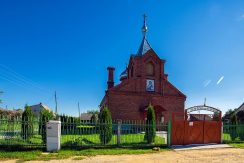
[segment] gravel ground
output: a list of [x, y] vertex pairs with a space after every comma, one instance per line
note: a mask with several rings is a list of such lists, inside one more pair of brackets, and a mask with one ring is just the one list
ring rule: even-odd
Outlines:
[[[223, 148], [221, 149], [205, 149], [199, 150], [177, 151], [173, 151], [161, 152], [153, 154], [130, 155], [101, 155], [93, 157], [86, 157], [85, 159], [81, 160], [74, 160], [74, 158], [67, 159], [63, 160], [52, 160], [49, 162], [56, 163], [71, 163], [75, 162], [94, 163], [117, 163], [115, 162], [121, 163], [123, 162], [130, 163], [138, 162], [143, 163], [151, 163], [149, 162], [158, 163], [221, 163], [244, 163], [244, 149], [230, 148]], [[31, 161], [29, 162], [38, 163], [45, 163], [48, 161]], [[10, 163], [17, 162], [14, 160], [10, 160], [8, 161], [4, 161], [4, 163]]]

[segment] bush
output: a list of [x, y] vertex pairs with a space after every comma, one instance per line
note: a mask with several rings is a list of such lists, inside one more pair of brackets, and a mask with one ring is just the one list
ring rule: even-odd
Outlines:
[[33, 132], [33, 122], [34, 116], [32, 112], [30, 107], [27, 104], [25, 107], [25, 110], [22, 115], [22, 121], [21, 130], [21, 134], [22, 138], [26, 140], [30, 140], [31, 136], [32, 138]]
[[231, 122], [230, 131], [229, 130], [232, 141], [236, 139], [238, 137], [237, 130], [237, 126], [236, 128], [237, 122], [237, 117], [235, 113], [231, 116], [231, 120], [230, 118]]
[[145, 136], [144, 138], [149, 144], [154, 143], [156, 134], [156, 128], [155, 119], [155, 115], [154, 110], [152, 105], [150, 104], [147, 109], [148, 109], [147, 112], [146, 128]]
[[100, 140], [102, 144], [106, 144], [110, 142], [112, 138], [112, 121], [111, 114], [107, 107], [105, 107], [100, 114]]
[[43, 108], [40, 114], [39, 127], [39, 134], [41, 134], [43, 143], [45, 144], [46, 142], [46, 123], [50, 120], [54, 118], [54, 113], [51, 111], [47, 110]]

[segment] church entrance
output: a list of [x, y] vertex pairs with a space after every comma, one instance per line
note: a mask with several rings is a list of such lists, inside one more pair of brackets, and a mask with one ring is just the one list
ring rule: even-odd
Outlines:
[[156, 105], [155, 107], [154, 105], [155, 114], [156, 122], [159, 123], [165, 123], [165, 112], [166, 110], [162, 107], [158, 105]]
[[[156, 123], [158, 124], [162, 123], [161, 124], [165, 123], [165, 118], [167, 111], [168, 110], [165, 110], [162, 106], [158, 105], [154, 105], [156, 106], [153, 106], [155, 114]], [[147, 107], [149, 106], [145, 106], [144, 108], [143, 106], [143, 110], [142, 108], [144, 118], [146, 121], [147, 113]]]
[[[197, 106], [186, 109], [184, 115], [181, 113], [173, 113], [172, 116], [172, 120], [171, 141], [171, 145], [177, 145], [198, 144], [217, 143], [221, 143], [221, 128], [222, 124], [221, 117], [221, 111], [215, 108], [203, 105], [204, 106]], [[200, 110], [209, 111], [213, 113], [214, 114], [193, 114], [190, 112], [198, 111]]]

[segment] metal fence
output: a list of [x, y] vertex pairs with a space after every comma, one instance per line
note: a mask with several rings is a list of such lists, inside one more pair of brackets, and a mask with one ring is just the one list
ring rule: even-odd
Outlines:
[[230, 125], [232, 124], [224, 124], [223, 127], [223, 132], [222, 139], [223, 143], [244, 143], [244, 124]]
[[[37, 146], [44, 147], [46, 142], [42, 140], [45, 139], [45, 132], [44, 128], [46, 124], [41, 122], [37, 119], [25, 120], [21, 118], [17, 117], [13, 117], [9, 118], [5, 117], [0, 117], [0, 146]], [[44, 135], [44, 137], [41, 136]]]
[[[156, 134], [155, 139], [153, 143], [147, 143], [145, 136], [146, 131], [149, 126], [145, 121], [116, 121], [112, 122], [112, 135], [107, 143], [102, 142], [100, 135], [103, 134], [102, 125], [108, 125], [105, 123], [97, 123], [89, 121], [82, 121], [78, 122], [61, 122], [61, 147], [84, 147], [107, 146], [126, 146], [124, 147], [133, 146], [162, 146], [170, 144], [171, 132], [171, 123], [166, 124], [156, 123]], [[38, 119], [24, 120], [22, 118], [14, 117], [10, 118], [0, 117], [0, 146], [29, 146], [46, 147], [46, 122], [42, 122]], [[233, 125], [227, 124], [223, 124], [222, 143], [244, 143], [244, 124]]]
[[[112, 137], [105, 143], [103, 142], [99, 135], [104, 134], [102, 128], [103, 125], [109, 125], [106, 123], [97, 123], [89, 121], [82, 121], [78, 122], [61, 122], [61, 147], [84, 147], [107, 146], [145, 146], [156, 145], [158, 146], [167, 145], [168, 127], [166, 124], [156, 124], [156, 134], [155, 139], [153, 143], [147, 143], [145, 136], [146, 129], [150, 126], [143, 121], [126, 121], [122, 122], [120, 121], [112, 122]], [[38, 118], [25, 120], [21, 118], [8, 118], [0, 117], [0, 146], [29, 146], [46, 147], [46, 122], [41, 122]]]
[[61, 123], [61, 146], [64, 147], [70, 146], [72, 147], [77, 146], [75, 147], [84, 146], [142, 146], [159, 145], [157, 146], [167, 145], [167, 134], [168, 126], [165, 124], [156, 124], [156, 134], [155, 139], [153, 143], [147, 143], [145, 136], [146, 129], [150, 126], [142, 121], [129, 121], [119, 122], [114, 121], [112, 124], [112, 136], [108, 142], [104, 143], [102, 138], [99, 137], [104, 134], [102, 128], [103, 125], [109, 125], [105, 123], [96, 123], [88, 121], [83, 121], [78, 123], [64, 122]]

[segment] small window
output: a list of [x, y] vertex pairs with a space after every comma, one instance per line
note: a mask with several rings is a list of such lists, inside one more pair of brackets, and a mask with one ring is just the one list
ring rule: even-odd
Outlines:
[[153, 76], [154, 74], [154, 67], [153, 63], [149, 62], [150, 63], [147, 63], [146, 67], [146, 71], [148, 76]]

